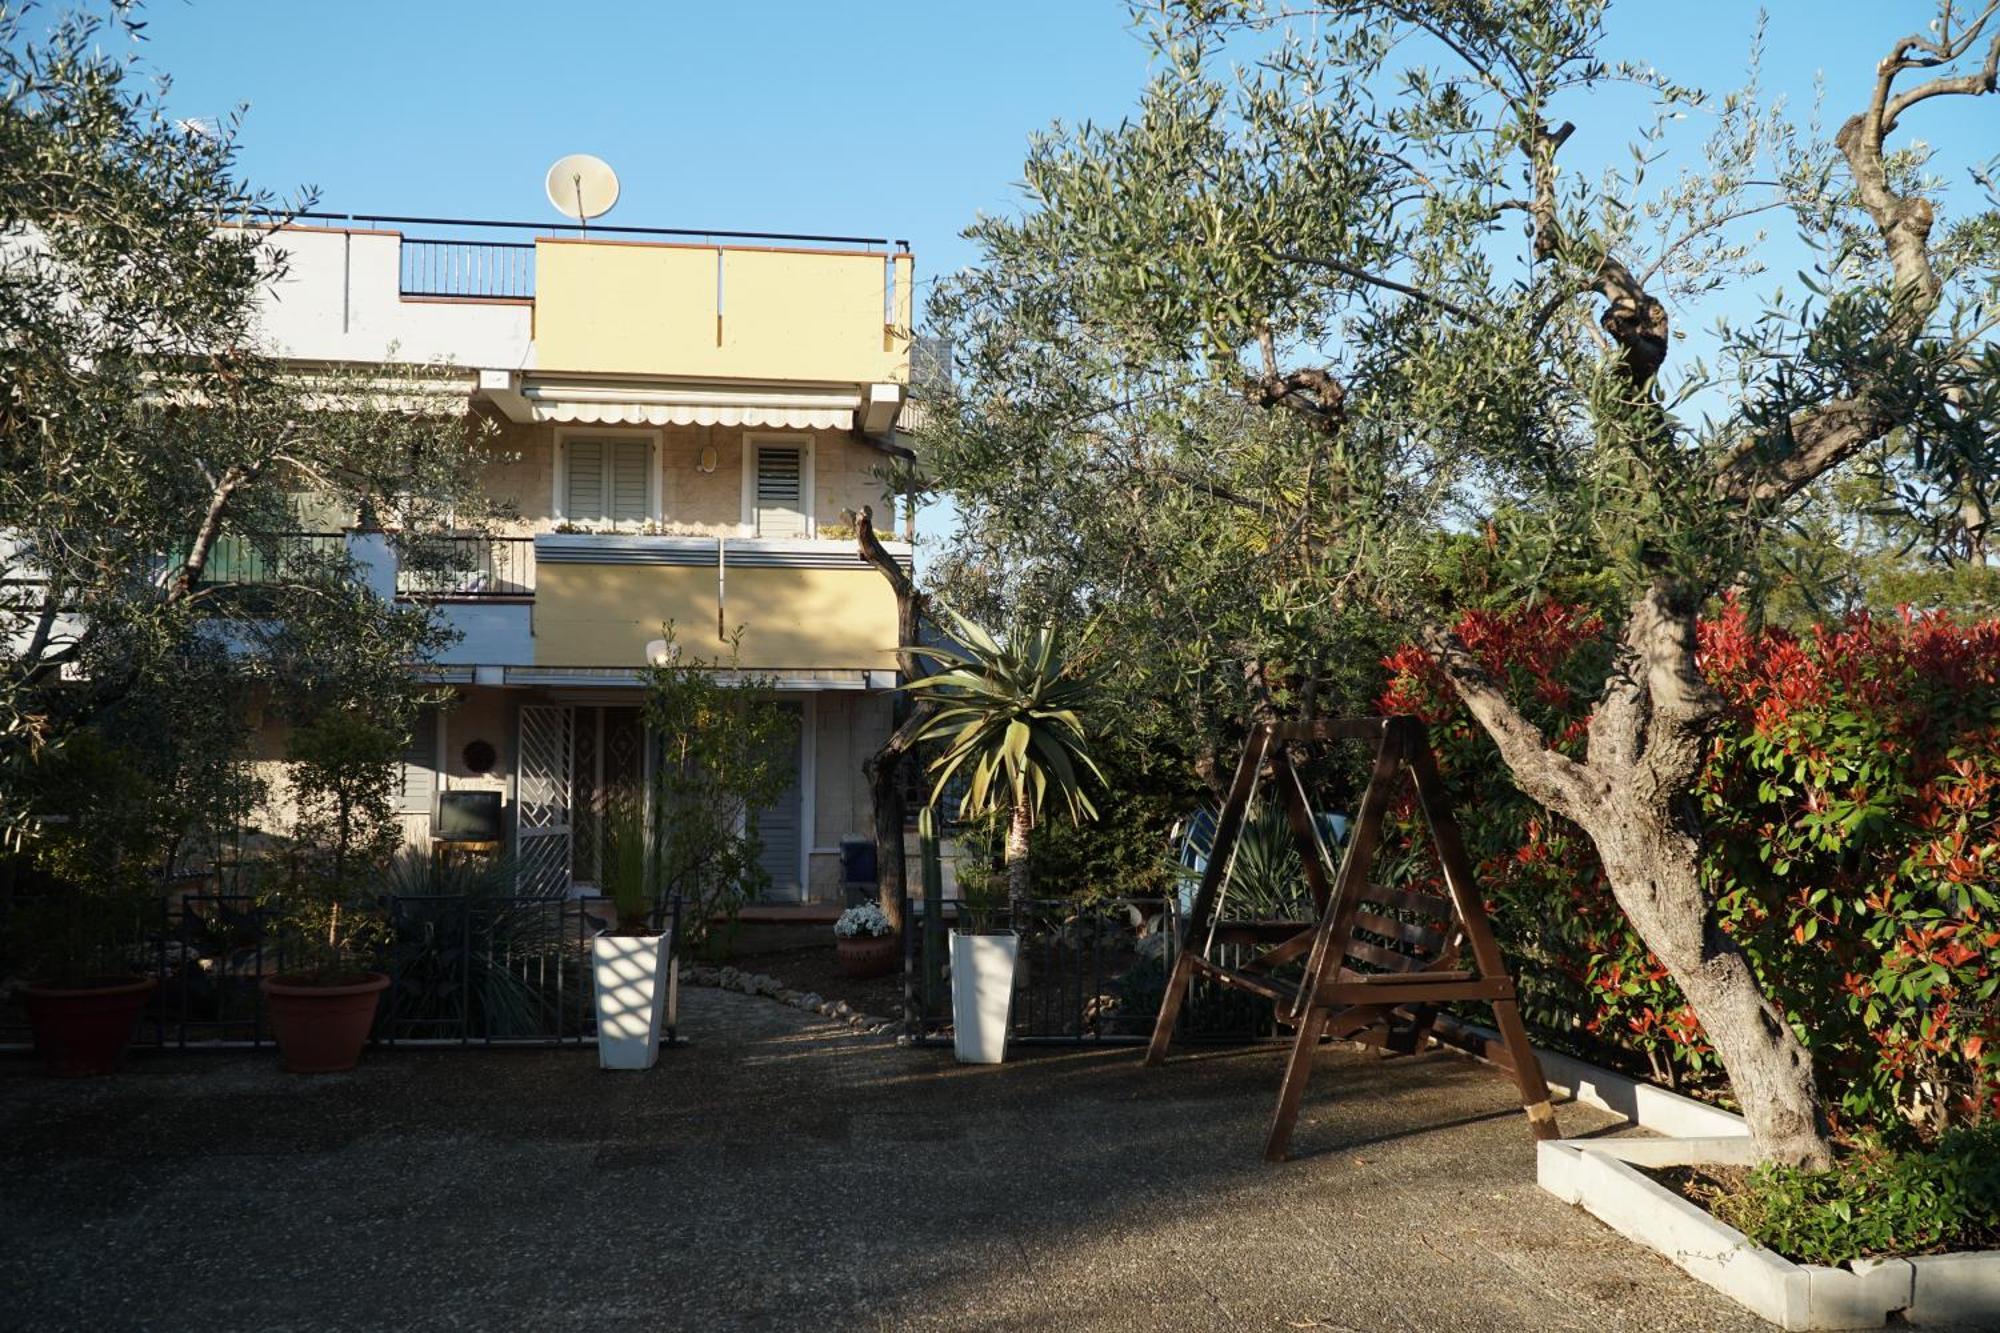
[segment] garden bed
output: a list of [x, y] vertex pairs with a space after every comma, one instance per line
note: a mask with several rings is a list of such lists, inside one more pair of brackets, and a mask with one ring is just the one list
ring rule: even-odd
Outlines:
[[1740, 1117], [1559, 1055], [1542, 1055], [1550, 1086], [1590, 1105], [1622, 1113], [1636, 1126], [1667, 1137], [1563, 1140], [1538, 1144], [1537, 1175], [1541, 1188], [1589, 1212], [1621, 1234], [1662, 1254], [1690, 1274], [1786, 1330], [1879, 1328], [1893, 1324], [2000, 1327], [2000, 1251], [1982, 1250], [1861, 1258], [1840, 1266], [1795, 1262], [1716, 1217], [1659, 1177], [1674, 1179], [1684, 1189], [1741, 1182], [1754, 1164], [1754, 1146]]

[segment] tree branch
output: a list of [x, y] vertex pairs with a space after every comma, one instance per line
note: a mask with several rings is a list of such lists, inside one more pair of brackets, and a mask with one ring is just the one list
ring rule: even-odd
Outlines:
[[1419, 631], [1420, 638], [1470, 712], [1494, 742], [1517, 784], [1525, 793], [1561, 815], [1580, 824], [1602, 802], [1610, 786], [1593, 768], [1552, 750], [1540, 730], [1507, 699], [1502, 688], [1455, 633], [1428, 622]]
[[1475, 324], [1483, 325], [1486, 321], [1475, 312], [1433, 292], [1371, 272], [1337, 259], [1294, 252], [1277, 252], [1276, 257], [1287, 262], [1322, 268], [1345, 275], [1363, 283], [1401, 294]]
[[860, 558], [881, 573], [890, 586], [898, 606], [898, 638], [897, 657], [899, 669], [906, 677], [914, 678], [922, 673], [922, 661], [912, 650], [919, 641], [918, 631], [925, 599], [909, 574], [879, 540], [873, 525], [872, 506], [864, 505], [858, 512], [848, 511], [856, 531], [857, 549]]

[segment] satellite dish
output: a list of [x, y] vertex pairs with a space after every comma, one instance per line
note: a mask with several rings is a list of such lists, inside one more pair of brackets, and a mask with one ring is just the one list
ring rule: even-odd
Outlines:
[[612, 168], [601, 159], [589, 154], [572, 154], [559, 159], [547, 172], [546, 191], [550, 201], [558, 211], [587, 227], [588, 220], [608, 213], [616, 205], [620, 190], [618, 178]]

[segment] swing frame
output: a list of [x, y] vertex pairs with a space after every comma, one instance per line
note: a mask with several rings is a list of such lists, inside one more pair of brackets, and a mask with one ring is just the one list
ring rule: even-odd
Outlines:
[[[1266, 1144], [1267, 1161], [1285, 1161], [1321, 1039], [1349, 1039], [1396, 1053], [1419, 1053], [1433, 1039], [1442, 1004], [1476, 999], [1489, 1003], [1535, 1139], [1559, 1137], [1548, 1089], [1519, 1013], [1515, 989], [1492, 931], [1423, 724], [1410, 716], [1264, 722], [1252, 728], [1217, 822], [1213, 845], [1190, 911], [1182, 923], [1179, 951], [1144, 1059], [1148, 1067], [1164, 1063], [1185, 997], [1197, 975], [1274, 1001], [1279, 1022], [1295, 1031]], [[1221, 919], [1233, 860], [1245, 820], [1268, 769], [1300, 852], [1316, 920], [1225, 922]], [[1345, 741], [1375, 744], [1372, 772], [1338, 864], [1334, 865], [1290, 750], [1297, 745]], [[1443, 873], [1447, 898], [1371, 885], [1366, 882], [1393, 790], [1405, 775], [1412, 785]], [[1258, 949], [1247, 962], [1227, 967], [1212, 956], [1225, 943]], [[1304, 956], [1304, 975], [1293, 985], [1277, 975], [1277, 969]], [[1396, 945], [1435, 950], [1429, 959]], [[1411, 916], [1441, 921], [1442, 928], [1422, 925]], [[1380, 942], [1357, 938], [1357, 927]]]

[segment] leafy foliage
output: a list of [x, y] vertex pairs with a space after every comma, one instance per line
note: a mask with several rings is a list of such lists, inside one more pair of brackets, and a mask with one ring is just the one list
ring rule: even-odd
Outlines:
[[1027, 898], [1030, 884], [1030, 833], [1047, 798], [1053, 793], [1078, 825], [1098, 814], [1085, 787], [1085, 777], [1104, 785], [1084, 719], [1094, 704], [1097, 687], [1054, 624], [1036, 626], [1017, 618], [1003, 640], [971, 620], [947, 610], [949, 628], [960, 647], [928, 646], [913, 650], [939, 664], [939, 671], [902, 686], [933, 709], [919, 727], [916, 739], [941, 741], [943, 748], [929, 766], [936, 776], [932, 804], [961, 772], [967, 780], [958, 814], [966, 819], [1008, 812], [1009, 822], [1005, 851], [1009, 894], [1017, 906]]
[[672, 624], [663, 628], [668, 651], [646, 671], [643, 710], [649, 734], [660, 738], [653, 776], [647, 900], [655, 913], [673, 896], [680, 897], [682, 930], [693, 944], [705, 940], [719, 918], [727, 931], [737, 909], [769, 887], [769, 876], [761, 864], [756, 812], [774, 805], [794, 779], [786, 756], [798, 724], [771, 696], [775, 681], [751, 675], [726, 680], [714, 667], [734, 664], [706, 662], [680, 652]]
[[407, 848], [393, 858], [377, 883], [386, 904], [385, 931], [373, 961], [394, 978], [388, 1006], [401, 1030], [418, 1036], [463, 1031], [499, 1038], [546, 1033], [550, 1011], [582, 1006], [579, 983], [584, 971], [563, 958], [577, 946], [575, 933], [564, 930], [568, 907], [562, 896], [520, 898], [518, 868], [504, 857], [439, 856], [427, 849]]
[[[1879, 456], [1881, 491], [1920, 536], [1971, 533], [1988, 506], [2000, 403], [1992, 176], [1949, 189], [1915, 123], [1992, 91], [1980, 72], [2000, 43], [2000, 12], [1941, 3], [1927, 31], [1897, 40], [1832, 135], [1797, 120], [1755, 83], [1713, 94], [1606, 53], [1606, 0], [1284, 0], [1161, 0], [1144, 11], [1152, 63], [1134, 109], [1116, 122], [1056, 125], [1029, 145], [1021, 207], [969, 227], [980, 261], [939, 287], [930, 314], [955, 363], [919, 445], [964, 523], [949, 586], [1005, 606], [1078, 612], [1103, 626], [1135, 733], [1211, 737], [1190, 760], [1206, 776], [1257, 710], [1351, 707], [1360, 633], [1390, 621], [1431, 646], [1518, 784], [1594, 844], [1622, 906], [1703, 1011], [1763, 1149], [1801, 1163], [1827, 1160], [1823, 1104], [1790, 1033], [1769, 1034], [1750, 966], [1728, 938], [1707, 934], [1690, 801], [1714, 704], [1693, 665], [1697, 613], [1731, 586], [1756, 603], [1798, 552], [1779, 539], [1815, 484]], [[1484, 535], [1501, 605], [1596, 580], [1607, 625], [1597, 734], [1559, 737], [1525, 719], [1452, 632], [1463, 609], [1433, 567], [1441, 533]], [[1768, 214], [1812, 256], [1805, 272], [1760, 227]], [[1601, 132], [1623, 121], [1630, 151], [1587, 159]]]
[[280, 930], [289, 935], [305, 964], [299, 972], [342, 974], [378, 940], [382, 924], [373, 890], [402, 839], [393, 801], [398, 761], [409, 735], [358, 709], [329, 709], [293, 730], [287, 751], [294, 817], [284, 852], [285, 882], [274, 900], [281, 912]]
[[919, 738], [942, 741], [945, 749], [929, 766], [935, 777], [933, 803], [963, 770], [968, 780], [958, 809], [962, 819], [1024, 805], [1037, 814], [1052, 792], [1078, 824], [1097, 814], [1082, 779], [1085, 774], [1102, 783], [1103, 776], [1091, 754], [1080, 710], [1087, 708], [1095, 683], [1076, 671], [1056, 627], [1016, 623], [1003, 641], [978, 624], [947, 611], [948, 630], [964, 648], [922, 647], [915, 651], [939, 664], [940, 670], [904, 686], [908, 692], [937, 705]]
[[1710, 1210], [1753, 1240], [1797, 1262], [1832, 1266], [1874, 1255], [1911, 1255], [1992, 1248], [2000, 1242], [2000, 1125], [1952, 1129], [1932, 1148], [1901, 1153], [1872, 1149], [1849, 1155], [1828, 1171], [1809, 1171], [1769, 1163], [1754, 1169], [1739, 1188], [1710, 1200]]

